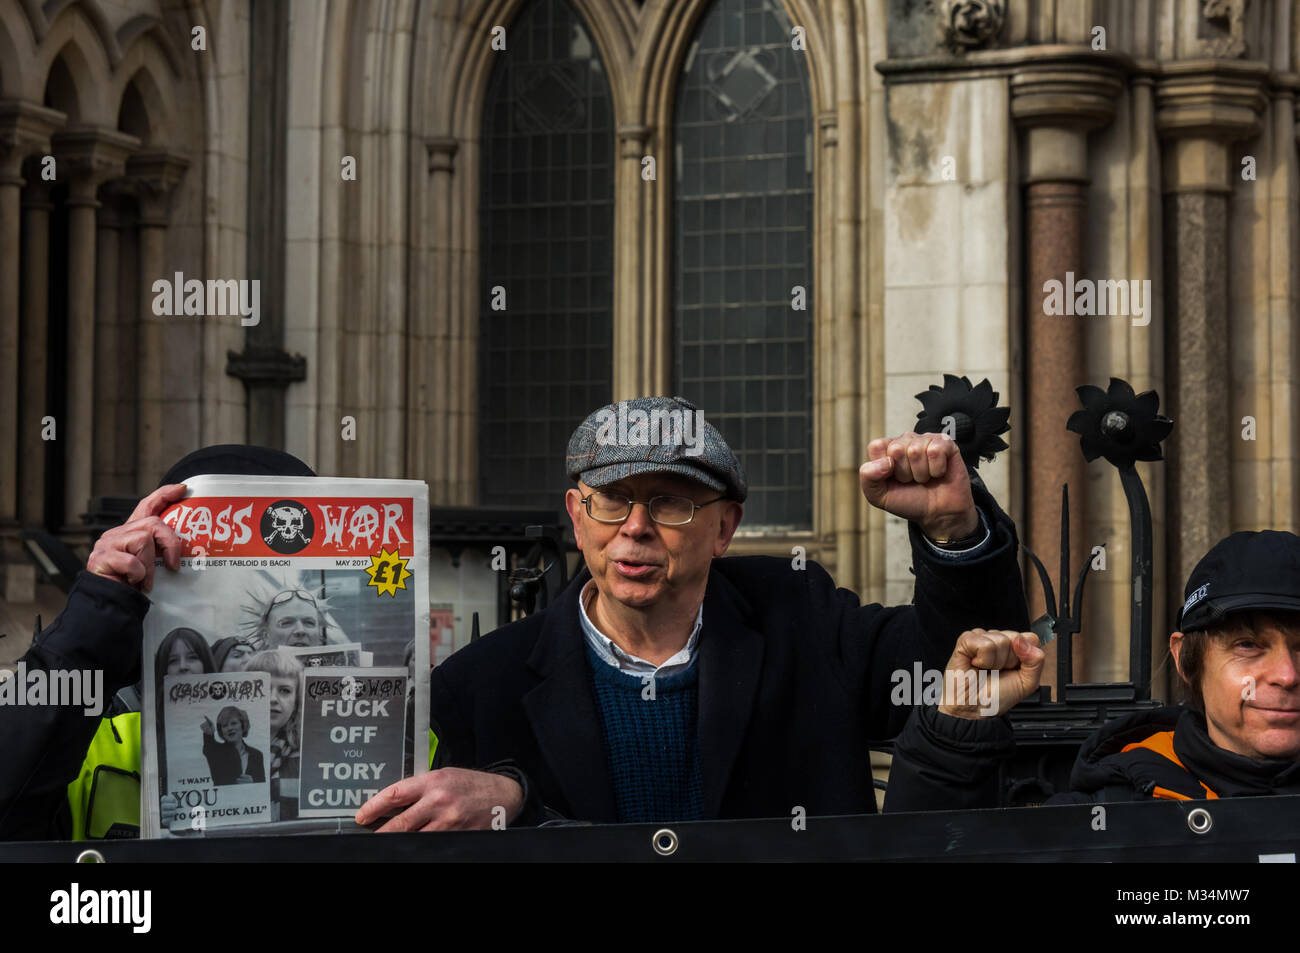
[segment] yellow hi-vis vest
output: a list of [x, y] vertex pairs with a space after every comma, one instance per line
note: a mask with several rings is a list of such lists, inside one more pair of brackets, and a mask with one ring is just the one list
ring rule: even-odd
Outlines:
[[74, 840], [138, 836], [140, 827], [140, 712], [129, 712], [110, 718], [102, 718], [91, 742], [78, 777], [67, 786], [73, 827], [72, 834]]
[[[92, 740], [78, 777], [68, 785], [68, 796], [72, 819], [74, 841], [139, 836], [141, 795], [140, 782], [141, 747], [140, 742], [140, 712], [130, 712], [110, 718], [102, 718]], [[433, 764], [439, 738], [430, 730], [430, 770]]]

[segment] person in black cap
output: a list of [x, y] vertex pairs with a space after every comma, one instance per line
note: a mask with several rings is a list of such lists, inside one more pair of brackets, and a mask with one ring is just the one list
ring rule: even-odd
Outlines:
[[183, 543], [159, 515], [185, 493], [184, 481], [200, 474], [315, 476], [310, 467], [288, 453], [256, 446], [222, 445], [198, 449], [175, 464], [123, 525], [102, 533], [70, 592], [65, 610], [37, 636], [22, 660], [28, 670], [103, 670], [105, 692], [115, 703], [102, 717], [84, 714], [81, 708], [54, 706], [0, 706], [0, 840], [138, 836], [139, 820], [140, 727], [136, 686], [141, 676], [142, 627], [158, 556], [170, 570], [178, 569]]
[[[1300, 537], [1288, 531], [1236, 532], [1215, 545], [1195, 567], [1185, 587], [1185, 600], [1168, 645], [1189, 704], [1135, 713], [1101, 726], [1081, 746], [1070, 779], [1070, 791], [1051, 796], [1046, 803], [1079, 803], [1155, 799], [1194, 800], [1236, 796], [1300, 794]], [[998, 712], [983, 712], [946, 694], [939, 706], [918, 709], [897, 741], [886, 802], [887, 811], [943, 810], [997, 806], [996, 763], [1014, 752], [1012, 729], [1003, 714], [1038, 687], [1044, 658], [1036, 637], [1028, 632], [964, 632], [948, 665], [949, 672], [984, 670], [999, 674]]]
[[914, 604], [893, 608], [863, 606], [813, 561], [757, 556], [722, 559], [741, 520], [749, 485], [732, 449], [698, 409], [680, 397], [626, 400], [597, 410], [578, 426], [567, 447], [566, 470], [577, 485], [564, 500], [586, 567], [550, 607], [489, 634], [444, 661], [431, 675], [432, 712], [440, 770], [391, 785], [364, 805], [356, 820], [366, 825], [399, 810], [380, 830], [416, 830], [540, 823], [557, 818], [599, 823], [871, 812], [876, 808], [868, 754], [871, 739], [892, 737], [904, 723], [907, 709], [891, 701], [890, 674], [918, 662], [936, 669], [947, 658], [958, 633], [974, 624], [1027, 624], [1014, 526], [982, 487], [974, 489], [955, 442], [939, 433], [872, 440], [859, 478], [868, 502], [909, 521], [916, 583]]

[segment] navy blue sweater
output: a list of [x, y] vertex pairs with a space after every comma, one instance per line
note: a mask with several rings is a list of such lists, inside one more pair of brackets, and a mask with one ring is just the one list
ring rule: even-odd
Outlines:
[[697, 734], [698, 704], [698, 667], [694, 662], [686, 669], [661, 678], [628, 674], [605, 662], [588, 645], [587, 650], [608, 768], [613, 783], [619, 823], [698, 820], [702, 814], [702, 785]]

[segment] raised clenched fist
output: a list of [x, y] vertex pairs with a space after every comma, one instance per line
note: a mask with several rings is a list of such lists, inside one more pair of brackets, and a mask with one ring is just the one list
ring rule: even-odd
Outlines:
[[980, 522], [971, 491], [969, 475], [956, 441], [942, 433], [917, 434], [910, 431], [893, 438], [877, 438], [868, 443], [868, 461], [859, 468], [862, 492], [870, 504], [892, 514], [916, 523], [927, 537], [935, 541], [951, 541], [970, 536], [978, 530]]
[[1045, 656], [1036, 634], [1006, 630], [985, 630], [976, 628], [962, 633], [946, 666], [943, 696], [938, 710], [943, 714], [970, 719], [1001, 716], [1038, 688], [1043, 672]]

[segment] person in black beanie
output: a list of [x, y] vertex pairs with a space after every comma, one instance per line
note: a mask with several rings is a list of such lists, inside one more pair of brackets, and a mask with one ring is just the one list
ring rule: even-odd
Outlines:
[[122, 525], [102, 534], [69, 594], [65, 610], [37, 636], [21, 661], [27, 670], [102, 670], [106, 695], [115, 703], [101, 718], [76, 707], [45, 705], [0, 707], [0, 840], [138, 836], [140, 751], [138, 702], [126, 700], [141, 677], [142, 622], [147, 612], [157, 557], [173, 572], [179, 568], [183, 543], [159, 515], [185, 494], [184, 481], [200, 474], [315, 476], [314, 470], [289, 453], [257, 446], [219, 445], [199, 449], [176, 463]]
[[[1300, 537], [1287, 531], [1237, 532], [1217, 543], [1195, 567], [1185, 586], [1185, 600], [1168, 645], [1189, 703], [1134, 713], [1101, 726], [1082, 744], [1071, 774], [1070, 790], [1052, 795], [1046, 803], [1092, 803], [1154, 799], [1197, 800], [1227, 797], [1300, 794]], [[939, 705], [916, 709], [896, 744], [885, 807], [890, 812], [969, 809], [998, 806], [997, 765], [1016, 750], [1011, 726], [1003, 714], [1037, 688], [1044, 660], [1036, 635], [1023, 632], [964, 632], [949, 662], [945, 688], [960, 685], [963, 672], [997, 673], [998, 704], [982, 710], [945, 694]]]

